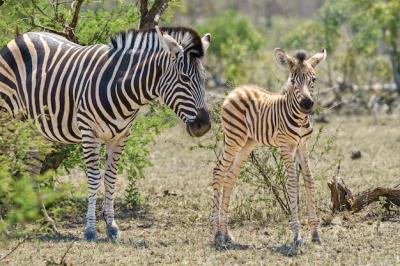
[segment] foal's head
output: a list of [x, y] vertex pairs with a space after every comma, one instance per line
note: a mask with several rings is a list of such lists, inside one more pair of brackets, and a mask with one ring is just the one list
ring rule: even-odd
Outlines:
[[307, 59], [307, 53], [301, 50], [296, 52], [296, 53], [293, 57], [289, 55], [282, 49], [276, 47], [275, 52], [275, 56], [277, 63], [281, 68], [288, 69], [290, 73], [288, 81], [289, 85], [289, 90], [293, 90], [296, 99], [299, 104], [301, 112], [308, 114], [312, 113], [313, 111], [314, 102], [312, 97], [314, 85], [316, 81], [315, 67], [322, 61], [326, 60], [326, 52], [324, 48], [318, 53]]

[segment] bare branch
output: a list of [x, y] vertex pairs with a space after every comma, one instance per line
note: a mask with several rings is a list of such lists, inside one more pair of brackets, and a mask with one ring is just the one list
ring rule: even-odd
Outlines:
[[68, 34], [67, 34], [64, 32], [59, 31], [55, 30], [55, 29], [40, 25], [35, 22], [35, 18], [33, 17], [31, 17], [31, 25], [34, 27], [36, 27], [52, 33], [54, 33], [65, 37], [68, 38]]
[[34, 6], [34, 8], [38, 10], [43, 16], [48, 17], [49, 17], [48, 14], [44, 13], [46, 12], [38, 6], [35, 0], [33, 0], [31, 1], [33, 6]]

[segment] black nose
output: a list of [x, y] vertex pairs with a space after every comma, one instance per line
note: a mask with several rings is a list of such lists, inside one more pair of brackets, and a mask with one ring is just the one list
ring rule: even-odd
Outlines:
[[300, 102], [300, 107], [305, 110], [309, 110], [312, 109], [312, 108], [314, 104], [313, 100], [309, 99], [311, 98], [305, 97], [307, 98], [303, 98]]
[[211, 124], [209, 114], [205, 108], [203, 108], [198, 110], [197, 115], [194, 121], [190, 123], [187, 124], [187, 130], [190, 135], [193, 136], [199, 137], [203, 135], [208, 132], [211, 127]]

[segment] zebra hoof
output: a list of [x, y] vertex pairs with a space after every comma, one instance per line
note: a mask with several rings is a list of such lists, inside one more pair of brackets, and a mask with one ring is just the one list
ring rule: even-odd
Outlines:
[[95, 229], [91, 228], [86, 228], [85, 232], [84, 233], [84, 240], [91, 242], [92, 241], [96, 241], [97, 238]]
[[112, 226], [107, 226], [107, 228], [106, 230], [108, 239], [114, 242], [118, 242], [116, 241], [118, 240], [120, 236], [119, 229], [116, 225], [110, 225]]
[[217, 250], [225, 249], [226, 247], [225, 242], [225, 238], [223, 234], [219, 231], [215, 234], [214, 240], [214, 244]]
[[301, 247], [304, 243], [305, 242], [301, 239], [298, 239], [294, 241], [294, 246], [297, 248]]
[[225, 233], [224, 240], [226, 244], [234, 244], [234, 240], [235, 241], [232, 235], [228, 233], [226, 235]]
[[319, 236], [318, 232], [314, 232], [313, 234], [312, 232], [312, 242], [320, 245], [322, 244], [322, 242]]

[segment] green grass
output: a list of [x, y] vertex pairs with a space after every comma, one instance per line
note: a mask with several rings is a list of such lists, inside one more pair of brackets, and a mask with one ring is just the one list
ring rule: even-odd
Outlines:
[[[218, 265], [222, 264], [279, 265], [400, 265], [400, 219], [398, 215], [381, 222], [380, 205], [374, 204], [357, 214], [344, 213], [334, 217], [331, 224], [320, 228], [323, 244], [319, 246], [311, 243], [305, 215], [304, 190], [301, 196], [301, 221], [303, 225], [303, 236], [306, 242], [296, 257], [289, 257], [284, 254], [285, 248], [291, 237], [288, 227], [288, 219], [276, 209], [277, 215], [269, 220], [262, 215], [267, 206], [258, 204], [251, 205], [246, 208], [261, 214], [245, 221], [238, 205], [255, 189], [240, 181], [232, 199], [232, 233], [238, 243], [248, 246], [244, 250], [216, 251], [212, 245], [213, 235], [210, 221], [212, 194], [211, 184], [214, 154], [208, 151], [189, 148], [195, 143], [202, 140], [192, 139], [186, 133], [182, 124], [162, 133], [151, 148], [151, 161], [155, 165], [147, 170], [147, 178], [138, 183], [146, 201], [145, 209], [135, 212], [125, 210], [121, 204], [127, 180], [123, 177], [119, 178], [119, 191], [116, 210], [117, 221], [122, 231], [120, 244], [113, 244], [106, 241], [104, 222], [98, 218], [99, 243], [87, 243], [82, 240], [85, 210], [81, 211], [76, 219], [70, 218], [59, 222], [62, 228], [63, 237], [42, 234], [26, 241], [0, 264], [11, 265], [45, 265], [47, 261], [60, 262], [62, 256], [72, 243], [71, 248], [65, 257], [65, 262], [74, 265], [138, 265], [157, 264]], [[331, 220], [329, 208], [330, 193], [326, 183], [331, 179], [337, 162], [341, 160], [341, 176], [354, 192], [377, 186], [394, 186], [400, 183], [400, 117], [382, 117], [376, 124], [372, 117], [342, 117], [330, 117], [331, 123], [326, 125], [311, 164], [317, 184], [317, 203], [319, 216], [326, 220]], [[18, 244], [19, 239], [8, 239], [0, 242], [0, 258]], [[326, 156], [318, 156], [331, 136], [337, 136]], [[67, 177], [77, 186], [85, 185], [85, 179], [80, 173], [79, 178]], [[358, 160], [349, 159], [353, 148], [361, 150], [362, 158]], [[321, 125], [316, 124], [316, 133]]]

